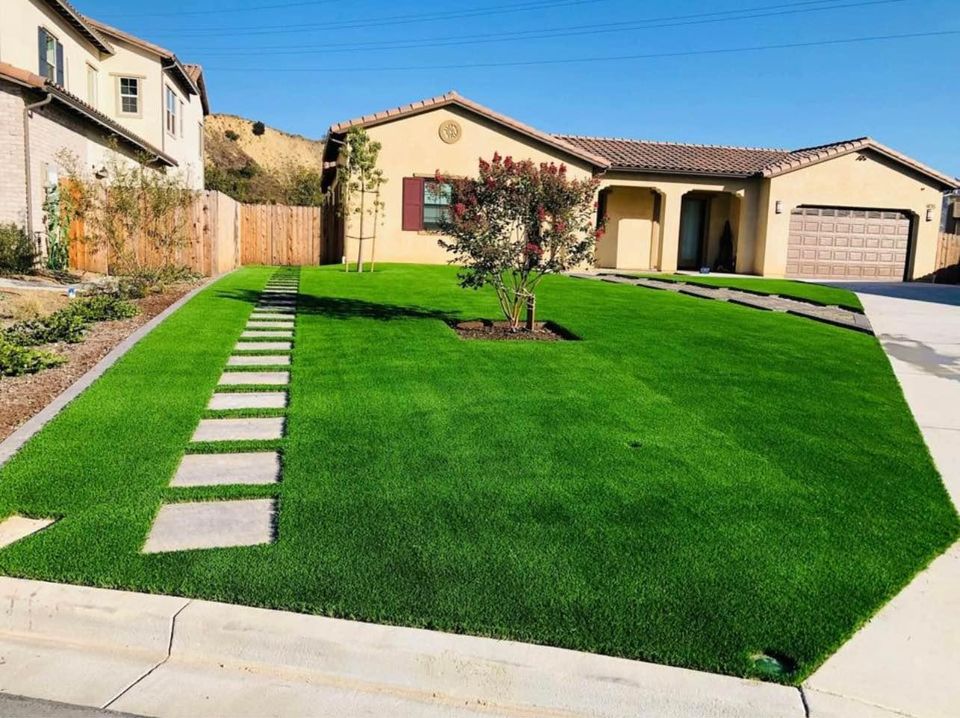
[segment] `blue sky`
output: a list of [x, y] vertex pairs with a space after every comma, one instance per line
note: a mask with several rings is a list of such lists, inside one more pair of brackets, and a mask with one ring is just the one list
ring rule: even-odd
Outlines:
[[[797, 148], [867, 134], [945, 172], [960, 175], [960, 23], [955, 0], [577, 0], [349, 0], [175, 0], [135, 4], [125, 0], [73, 0], [83, 12], [170, 48], [185, 61], [204, 65], [213, 109], [257, 119], [284, 130], [320, 138], [331, 123], [453, 90], [545, 131], [718, 144]], [[820, 42], [906, 34], [924, 35], [833, 45]]]

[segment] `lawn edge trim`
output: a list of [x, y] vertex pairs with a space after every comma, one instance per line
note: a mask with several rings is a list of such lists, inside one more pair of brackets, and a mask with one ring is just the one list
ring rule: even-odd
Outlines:
[[220, 279], [236, 270], [207, 279], [126, 337], [98, 362], [17, 429], [0, 444], [0, 468], [9, 462], [26, 443], [138, 343], [171, 315], [201, 292]]

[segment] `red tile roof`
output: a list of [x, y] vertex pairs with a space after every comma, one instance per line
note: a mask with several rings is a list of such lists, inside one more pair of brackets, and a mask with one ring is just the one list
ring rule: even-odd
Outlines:
[[870, 149], [935, 180], [947, 188], [958, 188], [958, 180], [938, 172], [869, 138], [864, 137], [796, 150], [693, 144], [544, 133], [463, 97], [454, 92], [332, 125], [329, 134], [341, 134], [355, 126], [371, 127], [449, 105], [459, 106], [594, 165], [595, 169], [739, 178], [758, 177], [773, 177], [851, 152]]
[[557, 137], [536, 129], [461, 96], [454, 90], [443, 95], [423, 100], [339, 123], [330, 127], [329, 134], [340, 134], [355, 126], [371, 127], [405, 117], [453, 105], [458, 106], [570, 155], [586, 161], [599, 168], [604, 169], [610, 164], [605, 158], [588, 150], [568, 143]]
[[818, 146], [798, 149], [790, 152], [787, 156], [763, 169], [761, 174], [765, 177], [773, 177], [843, 155], [863, 150], [871, 150], [928, 177], [935, 179], [947, 189], [954, 189], [960, 186], [958, 179], [939, 172], [868, 137], [861, 137]]
[[95, 47], [108, 54], [113, 54], [114, 50], [110, 45], [99, 33], [89, 20], [76, 10], [71, 3], [66, 0], [46, 0], [48, 5], [69, 23]]
[[615, 170], [653, 172], [745, 178], [754, 176], [773, 177], [852, 152], [868, 149], [875, 151], [936, 180], [947, 187], [957, 187], [958, 181], [887, 147], [868, 137], [864, 137], [794, 150], [690, 144], [609, 138], [557, 135], [558, 139], [604, 157], [610, 162], [610, 168]]
[[178, 166], [176, 160], [166, 154], [84, 101], [44, 78], [31, 72], [4, 62], [0, 62], [0, 80], [6, 80], [22, 86], [48, 93], [61, 104], [85, 117], [89, 121], [135, 148], [156, 158], [169, 166]]
[[754, 175], [770, 164], [789, 155], [787, 150], [763, 148], [747, 148], [711, 145], [687, 144], [611, 138], [557, 135], [563, 141], [606, 158], [610, 163], [612, 169], [654, 171], [670, 173], [701, 174], [741, 177]]

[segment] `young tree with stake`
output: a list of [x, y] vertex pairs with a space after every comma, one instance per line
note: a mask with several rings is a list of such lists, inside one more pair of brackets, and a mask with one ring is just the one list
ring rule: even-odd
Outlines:
[[[376, 166], [381, 146], [380, 142], [372, 141], [363, 127], [355, 127], [348, 130], [344, 143], [345, 160], [343, 167], [345, 182], [344, 207], [348, 215], [358, 215], [359, 227], [356, 237], [358, 246], [357, 271], [363, 272], [363, 244], [366, 239], [372, 239], [371, 260], [371, 272], [375, 267], [375, 255], [377, 227], [383, 203], [380, 197], [380, 188], [386, 181], [381, 170]], [[368, 217], [372, 220], [373, 228], [371, 237], [365, 236], [365, 221]]]

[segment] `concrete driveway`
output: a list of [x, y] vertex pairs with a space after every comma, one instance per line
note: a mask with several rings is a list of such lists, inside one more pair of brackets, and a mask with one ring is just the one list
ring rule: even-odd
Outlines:
[[[957, 716], [960, 696], [960, 588], [960, 544], [956, 544], [926, 569], [816, 672], [805, 684], [811, 716], [871, 716], [904, 715], [925, 718]], [[905, 396], [955, 506], [960, 506], [960, 286], [927, 284], [854, 283], [834, 284], [856, 292], [901, 384]]]

